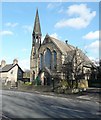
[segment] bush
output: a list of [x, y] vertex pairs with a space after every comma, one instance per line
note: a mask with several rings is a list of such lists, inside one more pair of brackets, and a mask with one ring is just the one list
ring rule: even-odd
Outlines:
[[25, 82], [25, 85], [32, 85], [32, 82]]
[[64, 89], [68, 88], [69, 86], [67, 81], [66, 80], [62, 80], [60, 83], [60, 86]]

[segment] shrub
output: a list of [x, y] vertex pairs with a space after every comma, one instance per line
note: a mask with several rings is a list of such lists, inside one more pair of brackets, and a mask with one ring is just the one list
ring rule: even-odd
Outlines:
[[32, 85], [32, 82], [25, 82], [25, 85]]

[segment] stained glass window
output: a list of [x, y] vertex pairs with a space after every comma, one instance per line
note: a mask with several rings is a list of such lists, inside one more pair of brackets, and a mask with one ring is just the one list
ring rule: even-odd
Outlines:
[[53, 68], [55, 68], [56, 70], [57, 62], [57, 55], [56, 51], [53, 51], [54, 60], [53, 61]]
[[51, 61], [52, 55], [50, 49], [47, 48], [46, 52], [45, 53], [45, 66], [50, 69], [51, 69]]
[[43, 67], [43, 54], [40, 54], [40, 69], [44, 68]]

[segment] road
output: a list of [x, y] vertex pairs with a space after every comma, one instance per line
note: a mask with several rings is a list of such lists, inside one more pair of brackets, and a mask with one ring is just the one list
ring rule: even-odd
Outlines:
[[99, 116], [99, 103], [94, 101], [87, 101], [76, 99], [66, 98], [50, 96], [46, 95], [31, 93], [20, 92], [14, 91], [9, 91], [3, 90], [2, 93], [2, 111], [3, 115], [9, 118], [55, 118], [53, 119], [58, 118], [98, 118]]

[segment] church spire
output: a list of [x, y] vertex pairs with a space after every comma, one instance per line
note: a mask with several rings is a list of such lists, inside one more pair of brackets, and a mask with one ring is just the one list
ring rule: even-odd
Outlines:
[[39, 17], [38, 12], [38, 8], [36, 11], [36, 15], [34, 25], [33, 34], [36, 34], [41, 35], [41, 30]]

